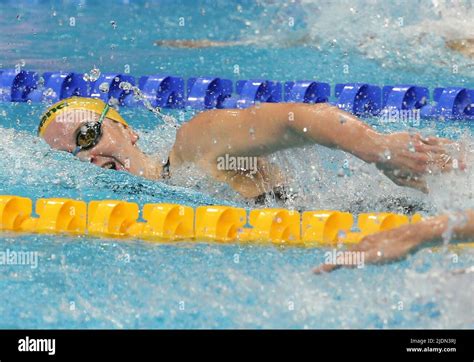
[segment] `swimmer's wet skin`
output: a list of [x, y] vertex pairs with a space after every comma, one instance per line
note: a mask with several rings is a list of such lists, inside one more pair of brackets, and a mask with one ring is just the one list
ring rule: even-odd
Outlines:
[[[350, 252], [362, 252], [366, 263], [380, 264], [404, 258], [411, 252], [434, 243], [441, 243], [443, 239], [443, 234], [449, 229], [452, 233], [452, 238], [458, 242], [463, 241], [474, 241], [474, 210], [468, 210], [464, 212], [450, 215], [442, 215], [426, 219], [416, 224], [404, 225], [400, 227], [366, 236], [357, 244], [349, 249]], [[314, 272], [318, 274], [330, 272], [342, 267], [353, 268], [356, 264], [347, 264], [343, 265], [331, 264], [323, 264], [314, 269]]]
[[[446, 146], [459, 146], [449, 140], [433, 137], [423, 138], [418, 134], [403, 132], [391, 134], [380, 134], [354, 116], [328, 104], [281, 103], [265, 103], [245, 109], [212, 110], [201, 112], [179, 129], [173, 147], [165, 164], [141, 151], [136, 144], [138, 137], [119, 113], [100, 100], [76, 97], [72, 97], [57, 103], [49, 108], [41, 119], [38, 133], [54, 148], [72, 153], [101, 167], [127, 171], [133, 174], [156, 180], [168, 177], [173, 168], [185, 163], [192, 163], [219, 181], [226, 182], [244, 197], [264, 202], [266, 193], [273, 193], [282, 200], [290, 198], [283, 182], [283, 176], [280, 170], [266, 160], [266, 156], [277, 151], [307, 145], [318, 144], [348, 152], [369, 163], [373, 163], [386, 175], [398, 185], [412, 187], [428, 192], [422, 176], [427, 172], [439, 171], [446, 172], [453, 168], [453, 161], [446, 150]], [[445, 215], [414, 224], [368, 236], [350, 250], [366, 253], [366, 263], [380, 263], [401, 258], [422, 244], [438, 240], [448, 226], [449, 217]], [[255, 168], [224, 170], [217, 166], [220, 157], [256, 157]], [[468, 211], [463, 215], [465, 222], [461, 225], [456, 225], [454, 232], [459, 239], [473, 238], [474, 234], [474, 211]], [[317, 274], [337, 269], [339, 265], [323, 265], [316, 269]], [[457, 160], [459, 168], [466, 167], [462, 160]]]
[[[403, 132], [388, 134], [380, 134], [353, 115], [328, 104], [282, 103], [264, 103], [245, 109], [219, 109], [204, 111], [195, 116], [178, 130], [175, 142], [170, 152], [167, 165], [140, 150], [136, 144], [138, 136], [115, 110], [108, 110], [96, 132], [91, 130], [98, 121], [106, 106], [102, 101], [95, 99], [92, 107], [88, 98], [72, 97], [50, 107], [42, 118], [39, 133], [52, 148], [73, 153], [80, 147], [78, 135], [82, 134], [95, 140], [94, 144], [77, 152], [78, 157], [101, 167], [122, 170], [150, 179], [159, 180], [169, 173], [173, 174], [173, 168], [185, 163], [194, 164], [218, 181], [225, 182], [245, 198], [254, 199], [270, 191], [284, 188], [284, 178], [280, 169], [267, 161], [265, 156], [281, 150], [316, 144], [345, 151], [369, 163], [373, 163], [388, 177], [398, 185], [411, 187], [428, 192], [423, 177], [424, 173], [437, 171], [446, 172], [453, 169], [453, 161], [446, 149], [447, 145], [458, 147], [451, 140], [433, 137], [424, 138], [418, 134]], [[222, 169], [218, 167], [218, 159], [228, 157], [256, 157], [256, 170], [244, 169]], [[462, 160], [456, 160], [457, 166], [462, 169], [465, 165]]]

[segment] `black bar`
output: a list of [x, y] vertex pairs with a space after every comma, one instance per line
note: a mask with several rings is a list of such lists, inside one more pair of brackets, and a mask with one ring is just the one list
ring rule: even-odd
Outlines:
[[[0, 361], [17, 360], [122, 360], [138, 361], [146, 359], [161, 360], [199, 359], [212, 360], [306, 360], [397, 360], [401, 361], [418, 360], [472, 361], [474, 334], [472, 330], [294, 330], [259, 331], [247, 330], [198, 331], [194, 330], [183, 331], [175, 330], [7, 330], [0, 330]], [[55, 355], [44, 352], [19, 351], [20, 341], [23, 348], [36, 348], [36, 339], [55, 339]], [[456, 348], [455, 352], [434, 352], [427, 348]], [[407, 348], [426, 348], [425, 352], [407, 352]], [[31, 343], [26, 347], [26, 342]]]

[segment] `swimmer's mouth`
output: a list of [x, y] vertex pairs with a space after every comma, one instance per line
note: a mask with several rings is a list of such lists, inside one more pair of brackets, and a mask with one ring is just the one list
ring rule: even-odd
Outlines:
[[101, 167], [105, 169], [109, 169], [123, 171], [127, 171], [125, 167], [124, 167], [119, 163], [114, 161], [110, 161], [105, 163], [104, 163]]

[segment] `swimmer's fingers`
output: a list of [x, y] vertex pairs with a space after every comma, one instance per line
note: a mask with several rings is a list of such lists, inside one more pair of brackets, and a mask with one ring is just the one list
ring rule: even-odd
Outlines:
[[433, 146], [440, 145], [446, 145], [455, 143], [455, 142], [446, 138], [435, 137], [433, 136], [429, 136], [427, 137], [421, 137], [421, 141], [426, 144], [429, 145]]
[[410, 188], [416, 189], [428, 195], [429, 191], [426, 181], [426, 180], [421, 177], [417, 176], [413, 176], [404, 179], [400, 179], [402, 186], [412, 187]]
[[[384, 261], [379, 252], [373, 245], [367, 247], [367, 250], [364, 250], [364, 248], [349, 248], [348, 251], [360, 253], [364, 255], [363, 259], [364, 263], [375, 264]], [[313, 269], [313, 273], [318, 275], [332, 272], [338, 269], [343, 268], [356, 268], [356, 267], [360, 268], [359, 264], [353, 263], [355, 264], [322, 264], [317, 267]]]
[[318, 274], [322, 274], [331, 272], [338, 269], [342, 267], [342, 265], [332, 264], [322, 264], [317, 267], [313, 269], [313, 273]]
[[403, 174], [394, 170], [388, 170], [383, 173], [389, 178], [396, 184], [400, 186], [410, 187], [421, 191], [425, 193], [429, 192], [426, 181], [423, 177], [419, 175], [409, 174]]
[[466, 168], [466, 161], [465, 163], [466, 151], [464, 145], [458, 143], [444, 138], [430, 137], [418, 139], [418, 137], [415, 137], [421, 142], [417, 142], [414, 149], [418, 152], [426, 154], [428, 158], [427, 170], [434, 171], [448, 172], [454, 169], [460, 169], [462, 170]]
[[449, 172], [455, 169], [460, 169], [462, 170], [466, 168], [465, 162], [461, 157], [461, 160], [446, 153], [433, 154], [431, 153], [427, 155], [429, 156], [429, 160], [427, 166], [427, 171], [436, 172]]
[[[341, 268], [353, 268], [357, 266], [357, 264], [325, 264], [320, 265], [312, 270], [316, 274], [321, 274], [328, 273]], [[366, 237], [361, 240], [361, 242], [351, 246], [346, 249], [346, 251], [353, 252], [361, 252], [365, 254], [365, 252], [373, 247], [373, 242], [370, 237]]]

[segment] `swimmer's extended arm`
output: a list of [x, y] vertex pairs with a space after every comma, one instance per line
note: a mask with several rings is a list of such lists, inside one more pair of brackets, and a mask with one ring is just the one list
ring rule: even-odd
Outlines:
[[215, 41], [205, 39], [201, 40], [156, 40], [154, 43], [155, 46], [158, 46], [174, 48], [198, 48], [221, 47], [240, 46], [245, 45], [249, 45], [253, 43], [248, 41]]
[[[450, 232], [452, 236], [452, 240], [459, 241], [474, 241], [474, 210], [468, 210], [464, 212], [451, 215], [442, 215], [426, 219], [418, 223], [405, 225], [397, 228], [369, 235], [363, 238], [360, 243], [350, 248], [350, 251], [364, 252], [364, 262], [378, 264], [384, 263], [401, 259], [424, 244], [428, 244], [442, 241], [444, 232]], [[339, 265], [324, 264], [318, 267], [314, 270], [316, 273], [329, 272], [342, 266]], [[344, 265], [344, 267], [352, 267], [355, 265]]]
[[[257, 38], [252, 38], [240, 40], [234, 40], [224, 41], [204, 39], [192, 40], [176, 39], [178, 40], [168, 39], [161, 39], [154, 42], [154, 46], [174, 48], [210, 48], [221, 47], [244, 46], [266, 45], [267, 42], [274, 46], [274, 40], [271, 39], [259, 37]], [[302, 36], [293, 38], [283, 39], [278, 40], [278, 47], [287, 47], [294, 46], [309, 45], [314, 43], [309, 34], [303, 34]]]
[[[425, 184], [419, 177], [433, 165], [447, 171], [450, 167], [450, 160], [447, 156], [444, 147], [449, 141], [437, 138], [422, 139], [421, 135], [414, 135], [404, 132], [385, 135], [379, 133], [353, 115], [327, 104], [281, 103], [263, 103], [246, 109], [213, 110], [200, 113], [178, 131], [175, 149], [179, 149], [183, 159], [213, 162], [220, 156], [227, 154], [238, 156], [263, 156], [285, 149], [307, 145], [317, 144], [346, 151], [367, 162], [374, 163], [397, 184], [423, 189]], [[461, 160], [458, 164], [463, 167]]]

